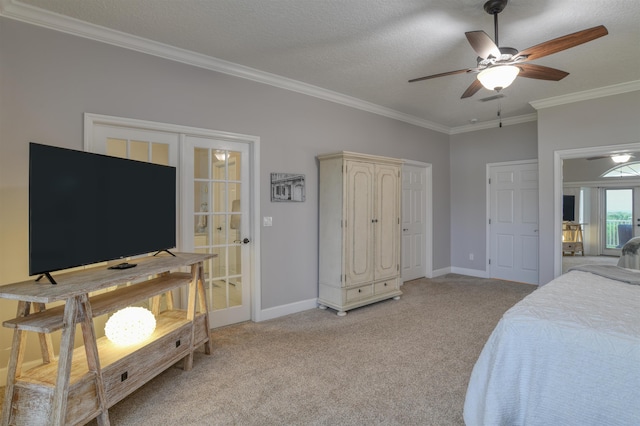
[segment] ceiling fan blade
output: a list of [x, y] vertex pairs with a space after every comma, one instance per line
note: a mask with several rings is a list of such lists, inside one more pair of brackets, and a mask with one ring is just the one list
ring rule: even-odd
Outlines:
[[569, 75], [569, 73], [561, 70], [539, 65], [535, 64], [521, 63], [516, 66], [520, 68], [520, 72], [517, 76], [528, 78], [545, 80], [554, 81], [558, 81]]
[[477, 69], [467, 69], [469, 68], [465, 69], [441, 73], [427, 76], [413, 79], [408, 81], [409, 83], [414, 82], [440, 77], [457, 74], [466, 73], [477, 71]]
[[593, 40], [608, 34], [608, 30], [602, 25], [573, 33], [551, 40], [542, 43], [528, 48], [518, 53], [519, 56], [525, 56], [527, 61], [533, 60], [539, 58], [568, 49]]
[[501, 57], [501, 52], [492, 39], [483, 31], [472, 31], [470, 32], [466, 32], [465, 34], [471, 46], [475, 51], [480, 58], [486, 59], [491, 56], [497, 59]]
[[461, 97], [461, 99], [467, 98], [472, 96], [477, 92], [483, 87], [482, 85], [478, 79], [474, 79], [472, 83], [466, 90]]

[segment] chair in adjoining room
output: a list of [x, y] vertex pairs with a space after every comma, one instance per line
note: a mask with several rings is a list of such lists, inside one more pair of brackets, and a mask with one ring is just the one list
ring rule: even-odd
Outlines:
[[617, 266], [626, 268], [635, 269], [640, 269], [640, 237], [635, 237], [637, 238], [632, 238], [627, 241], [622, 248], [622, 252], [618, 262]]
[[619, 224], [618, 227], [618, 239], [619, 243], [617, 247], [617, 248], [621, 248], [622, 247], [633, 237], [633, 233], [632, 224]]

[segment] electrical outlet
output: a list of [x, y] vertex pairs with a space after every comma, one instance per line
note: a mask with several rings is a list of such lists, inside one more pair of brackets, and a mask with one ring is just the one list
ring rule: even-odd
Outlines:
[[266, 216], [264, 217], [263, 218], [263, 227], [271, 227], [272, 225], [272, 217], [268, 217]]
[[470, 253], [469, 256], [469, 260], [473, 261], [474, 259], [474, 253]]

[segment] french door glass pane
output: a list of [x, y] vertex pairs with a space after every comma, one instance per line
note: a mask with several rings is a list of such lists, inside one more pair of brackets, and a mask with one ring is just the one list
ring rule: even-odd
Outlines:
[[130, 151], [129, 158], [134, 160], [141, 161], [149, 161], [149, 142], [130, 140]]
[[165, 165], [169, 165], [169, 145], [161, 143], [152, 143], [151, 162], [157, 164]]
[[112, 156], [123, 158], [127, 158], [127, 140], [123, 139], [107, 138], [106, 145], [106, 154]]
[[242, 278], [239, 276], [237, 277], [230, 278], [229, 295], [229, 306], [240, 306], [242, 303]]
[[227, 211], [225, 199], [226, 189], [226, 182], [213, 182], [212, 185], [211, 203], [212, 207], [212, 212], [217, 213], [223, 213]]
[[208, 179], [209, 177], [208, 157], [209, 153], [209, 149], [198, 148], [194, 148], [194, 179]]

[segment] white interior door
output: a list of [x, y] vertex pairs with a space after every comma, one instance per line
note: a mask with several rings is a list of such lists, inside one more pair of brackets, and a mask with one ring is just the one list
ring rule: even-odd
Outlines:
[[183, 146], [182, 192], [183, 196], [183, 216], [182, 225], [184, 246], [198, 253], [214, 253], [216, 257], [205, 262], [205, 291], [210, 311], [210, 325], [214, 328], [251, 319], [250, 252], [251, 239], [249, 221], [250, 190], [249, 177], [249, 149], [248, 144], [202, 137], [185, 136]]
[[402, 282], [408, 281], [426, 276], [425, 232], [426, 228], [426, 169], [422, 167], [404, 164], [402, 168], [402, 252]]
[[489, 266], [490, 277], [533, 284], [538, 284], [538, 167], [537, 162], [528, 162], [499, 165], [488, 165], [490, 180], [489, 187], [490, 209], [489, 232], [490, 251]]

